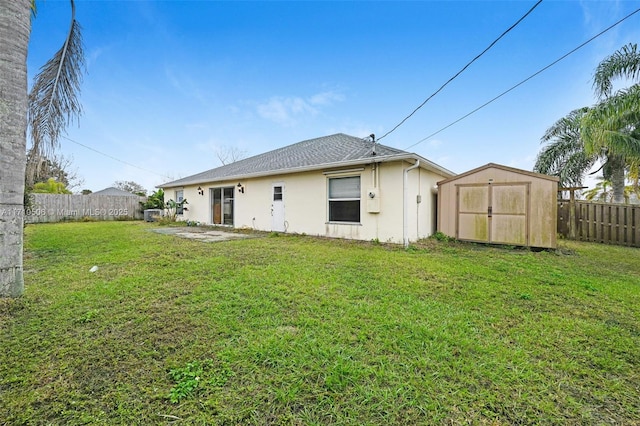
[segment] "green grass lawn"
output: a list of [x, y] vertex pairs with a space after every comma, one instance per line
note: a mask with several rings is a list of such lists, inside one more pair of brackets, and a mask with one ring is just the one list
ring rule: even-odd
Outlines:
[[16, 300], [0, 300], [0, 424], [290, 424], [294, 425], [363, 424], [640, 424], [640, 250], [562, 241], [559, 252], [539, 252], [430, 241], [404, 249], [394, 246], [285, 235], [208, 244], [149, 232], [156, 225], [137, 222], [97, 222], [32, 225], [25, 229], [25, 296]]

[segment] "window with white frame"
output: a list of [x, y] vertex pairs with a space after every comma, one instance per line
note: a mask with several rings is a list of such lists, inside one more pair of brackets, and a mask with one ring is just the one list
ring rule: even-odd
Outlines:
[[282, 201], [283, 199], [283, 186], [279, 185], [277, 186], [273, 186], [273, 200], [276, 201]]
[[361, 195], [360, 182], [360, 176], [352, 176], [348, 177], [328, 178], [328, 200], [329, 222], [341, 222], [360, 223], [360, 199]]

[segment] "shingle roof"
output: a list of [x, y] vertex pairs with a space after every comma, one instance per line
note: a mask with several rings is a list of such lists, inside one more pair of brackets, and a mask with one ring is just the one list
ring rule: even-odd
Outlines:
[[342, 163], [354, 162], [409, 153], [401, 150], [375, 143], [375, 157], [373, 153], [374, 143], [368, 140], [340, 133], [332, 135], [303, 141], [200, 173], [160, 185], [160, 187], [173, 187], [185, 185], [217, 181], [251, 175], [284, 173], [302, 169], [327, 165], [338, 166]]
[[99, 195], [120, 196], [130, 196], [134, 197], [138, 196], [138, 195], [113, 187], [109, 187], [102, 190], [94, 192], [90, 195]]

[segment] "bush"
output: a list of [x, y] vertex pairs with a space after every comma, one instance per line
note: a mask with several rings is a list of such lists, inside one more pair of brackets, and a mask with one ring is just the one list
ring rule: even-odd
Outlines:
[[435, 240], [445, 242], [454, 241], [455, 239], [439, 231], [435, 232], [430, 238]]
[[143, 210], [150, 209], [158, 209], [165, 210], [164, 191], [161, 189], [159, 189], [153, 193], [148, 197], [146, 201], [140, 203]]

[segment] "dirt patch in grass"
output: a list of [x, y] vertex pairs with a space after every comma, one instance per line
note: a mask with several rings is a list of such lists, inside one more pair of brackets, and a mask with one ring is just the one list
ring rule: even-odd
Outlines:
[[195, 240], [203, 242], [219, 242], [237, 239], [254, 238], [265, 235], [260, 233], [244, 233], [227, 231], [214, 228], [192, 227], [160, 227], [156, 228], [152, 228], [151, 231], [164, 235], [169, 235], [177, 237]]

